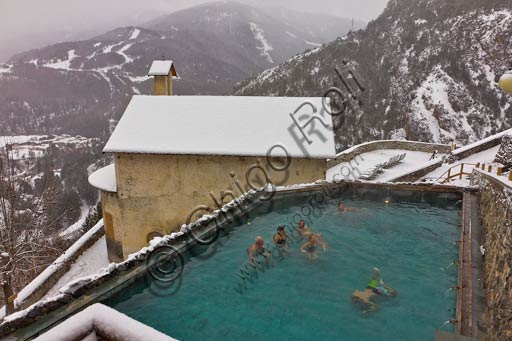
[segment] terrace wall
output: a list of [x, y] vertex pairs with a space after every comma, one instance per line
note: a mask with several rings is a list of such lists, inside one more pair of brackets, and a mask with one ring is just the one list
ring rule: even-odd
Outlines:
[[357, 155], [381, 149], [395, 149], [426, 152], [431, 154], [434, 150], [438, 150], [439, 153], [446, 154], [450, 153], [451, 150], [449, 145], [439, 144], [435, 144], [412, 141], [394, 140], [382, 140], [380, 141], [375, 141], [362, 144], [353, 147], [337, 155], [336, 158], [328, 160], [327, 169], [344, 162], [348, 162], [355, 158]]
[[485, 249], [484, 264], [484, 287], [486, 291], [486, 300], [487, 305], [486, 316], [488, 340], [508, 340], [512, 339], [512, 284], [512, 189], [507, 180], [501, 180], [493, 176], [474, 170], [472, 177], [472, 184], [480, 186], [479, 203], [479, 212], [483, 236], [483, 245]]
[[494, 147], [500, 144], [504, 135], [508, 133], [512, 132], [510, 129], [497, 134], [493, 135], [486, 138], [482, 140], [456, 150], [448, 157], [447, 161], [450, 163], [463, 159], [472, 155], [480, 152]]
[[92, 228], [67, 249], [65, 253], [58, 258], [20, 292], [16, 301], [16, 310], [22, 310], [41, 300], [46, 293], [57, 284], [61, 277], [69, 271], [72, 264], [88, 249], [94, 244], [104, 235], [103, 223], [101, 220], [97, 225]]

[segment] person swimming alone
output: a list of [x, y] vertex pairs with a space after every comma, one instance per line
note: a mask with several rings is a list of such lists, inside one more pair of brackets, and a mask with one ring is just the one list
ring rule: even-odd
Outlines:
[[375, 267], [372, 277], [366, 288], [362, 291], [356, 289], [352, 294], [352, 301], [357, 302], [363, 303], [369, 308], [364, 311], [364, 313], [377, 310], [380, 307], [372, 301], [372, 298], [378, 295], [380, 296], [397, 297], [397, 291], [385, 284], [383, 280], [380, 277], [380, 269]]
[[304, 253], [310, 261], [316, 260], [318, 257], [317, 247], [322, 247], [325, 253], [326, 250], [327, 252], [327, 245], [323, 240], [320, 234], [310, 234], [306, 243], [304, 243], [300, 249], [302, 253]]
[[397, 296], [397, 292], [392, 288], [386, 285], [382, 279], [380, 279], [380, 269], [376, 267], [372, 270], [374, 270], [371, 280], [368, 285], [367, 288], [372, 290], [375, 293], [382, 296], [393, 296], [393, 297]]
[[281, 248], [286, 248], [287, 246], [287, 241], [291, 240], [290, 239], [290, 237], [286, 234], [285, 229], [283, 225], [279, 225], [277, 228], [277, 232], [274, 236], [273, 240], [276, 245]]

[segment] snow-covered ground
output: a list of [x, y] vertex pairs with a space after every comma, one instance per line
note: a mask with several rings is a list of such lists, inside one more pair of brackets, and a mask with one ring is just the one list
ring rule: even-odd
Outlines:
[[[337, 165], [327, 170], [326, 175], [326, 181], [352, 180], [357, 179], [360, 174], [374, 167], [378, 164], [382, 163], [397, 155], [407, 153], [403, 162], [394, 167], [387, 169], [374, 180], [377, 182], [386, 182], [406, 174], [415, 170], [419, 167], [423, 167], [430, 163], [434, 163], [438, 161], [442, 158], [443, 154], [438, 154], [437, 159], [430, 161], [431, 153], [396, 149], [382, 149], [361, 154], [350, 162], [345, 162]], [[349, 170], [351, 171], [349, 175]]]
[[[455, 162], [452, 164], [444, 164], [439, 168], [428, 174], [421, 180], [418, 182], [422, 182], [425, 180], [429, 181], [430, 180], [434, 181], [441, 177], [446, 172], [451, 168], [454, 167], [452, 172], [457, 174], [460, 170], [461, 163], [470, 164], [470, 165], [464, 167], [464, 172], [471, 173], [474, 167], [471, 164], [484, 163], [487, 165], [492, 165], [495, 173], [498, 165], [499, 164], [494, 162], [494, 159], [498, 150], [500, 146], [497, 146], [472, 155], [468, 157]], [[461, 179], [455, 178], [446, 184], [454, 185], [465, 186], [469, 185], [469, 178], [465, 176]]]
[[70, 270], [60, 278], [58, 282], [53, 286], [42, 299], [49, 298], [57, 294], [59, 289], [63, 286], [76, 279], [98, 273], [100, 269], [107, 267], [109, 264], [106, 245], [106, 237], [103, 236], [77, 259], [71, 266]]

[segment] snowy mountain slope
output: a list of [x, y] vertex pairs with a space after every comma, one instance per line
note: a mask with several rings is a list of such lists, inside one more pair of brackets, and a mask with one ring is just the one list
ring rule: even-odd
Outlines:
[[0, 124], [3, 134], [62, 133], [79, 134], [90, 136], [108, 136], [110, 119], [118, 119], [132, 94], [152, 93], [151, 80], [145, 76], [152, 61], [163, 57], [173, 59], [181, 78], [176, 81], [175, 90], [177, 94], [223, 94], [240, 80], [282, 61], [314, 44], [326, 42], [347, 31], [351, 20], [322, 16], [302, 28], [300, 21], [308, 18], [303, 14], [296, 13], [285, 22], [280, 14], [232, 2], [219, 2], [194, 7], [161, 17], [140, 27], [128, 27], [120, 28], [86, 41], [63, 43], [19, 54], [11, 58], [8, 63], [0, 66]]
[[443, 142], [455, 141], [467, 143], [512, 126], [512, 98], [499, 90], [497, 83], [500, 75], [512, 66], [512, 11], [509, 0], [476, 1], [422, 0], [392, 0], [379, 18], [369, 24], [367, 29], [352, 33], [320, 48], [300, 54], [285, 62], [237, 85], [232, 93], [239, 95], [289, 95], [318, 96], [334, 84], [341, 85], [333, 67], [343, 68], [343, 58], [349, 62], [347, 67], [358, 72], [367, 89], [360, 97], [362, 105], [352, 101], [342, 118], [338, 116], [336, 125], [337, 143], [342, 147], [373, 139], [405, 137], [422, 141]]

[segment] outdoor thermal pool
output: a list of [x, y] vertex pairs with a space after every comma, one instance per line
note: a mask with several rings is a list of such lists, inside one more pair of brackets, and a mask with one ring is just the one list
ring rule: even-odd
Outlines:
[[[453, 330], [453, 326], [444, 322], [455, 316], [456, 292], [449, 289], [457, 284], [457, 267], [451, 263], [458, 258], [458, 248], [454, 242], [460, 238], [460, 232], [456, 226], [460, 221], [460, 198], [456, 195], [427, 193], [370, 191], [344, 193], [328, 196], [321, 192], [298, 194], [264, 204], [239, 221], [232, 224], [226, 233], [209, 246], [195, 246], [184, 256], [184, 267], [154, 275], [165, 281], [157, 281], [149, 274], [103, 303], [175, 338], [186, 341], [203, 340], [432, 340], [436, 329]], [[248, 259], [246, 250], [258, 235], [264, 237], [268, 249], [272, 249], [272, 238], [279, 224], [285, 224], [289, 235], [295, 234], [289, 223], [304, 218], [314, 232], [320, 233], [328, 246], [327, 253], [318, 248], [318, 260], [310, 262], [299, 249], [304, 242], [296, 238], [289, 242], [290, 254], [282, 256], [274, 250], [269, 265], [252, 267], [246, 266]], [[372, 300], [380, 307], [375, 311], [365, 312], [367, 305], [353, 302], [351, 296], [354, 289], [364, 290], [371, 278], [373, 267], [380, 267], [382, 279], [399, 293], [396, 297], [377, 296]], [[340, 201], [353, 210], [342, 214], [337, 208]]]

